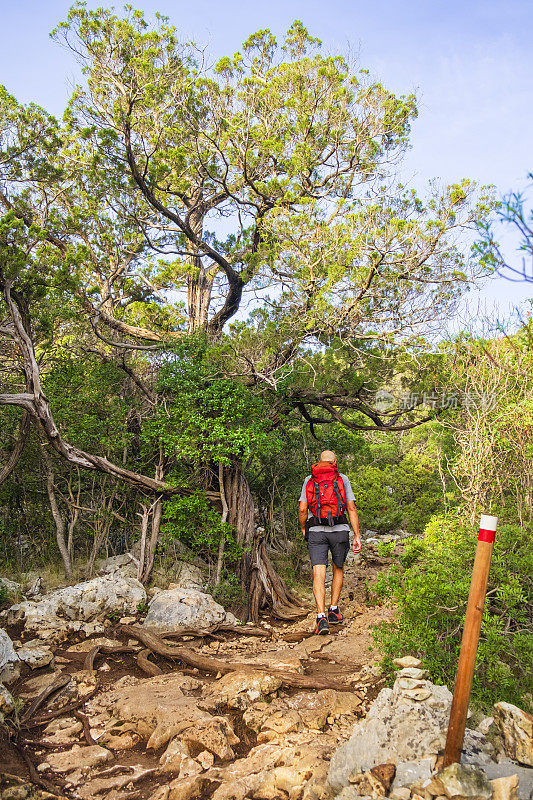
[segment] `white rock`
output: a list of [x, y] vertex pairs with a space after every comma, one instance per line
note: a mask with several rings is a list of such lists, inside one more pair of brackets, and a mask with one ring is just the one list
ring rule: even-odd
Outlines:
[[38, 602], [28, 601], [12, 607], [12, 611], [23, 613], [26, 628], [34, 631], [39, 638], [43, 638], [42, 630], [83, 630], [88, 635], [101, 631], [101, 623], [96, 622], [110, 612], [127, 612], [136, 611], [138, 604], [146, 601], [146, 593], [142, 584], [133, 578], [123, 576], [119, 571], [51, 592]]
[[98, 565], [98, 571], [99, 575], [105, 575], [114, 574], [118, 572], [124, 577], [129, 577], [137, 579], [138, 569], [138, 563], [134, 557], [131, 554], [127, 553], [121, 555], [113, 556], [102, 560]]
[[452, 696], [447, 687], [434, 685], [427, 681], [422, 682], [430, 696], [425, 701], [413, 702], [406, 694], [414, 689], [402, 689], [400, 682], [410, 679], [401, 679], [396, 681], [393, 689], [383, 689], [372, 705], [366, 718], [355, 724], [351, 738], [336, 751], [331, 760], [328, 782], [334, 790], [339, 791], [348, 784], [349, 774], [367, 772], [373, 767], [391, 760], [395, 763], [413, 761], [435, 757], [444, 746]]
[[20, 674], [20, 660], [14, 649], [13, 642], [4, 630], [0, 629], [0, 682], [9, 683], [17, 679]]
[[402, 669], [411, 667], [414, 668], [422, 668], [422, 662], [418, 659], [412, 656], [403, 656], [405, 657], [393, 659], [393, 665]]
[[476, 730], [480, 732], [481, 734], [485, 735], [489, 732], [490, 728], [494, 722], [494, 717], [484, 717], [478, 725]]
[[147, 615], [142, 625], [162, 631], [178, 631], [190, 628], [207, 628], [225, 622], [232, 624], [237, 624], [236, 618], [215, 601], [212, 596], [192, 588], [184, 588], [177, 587], [160, 592], [154, 596], [150, 602]]
[[22, 592], [22, 585], [19, 583], [10, 580], [6, 578], [0, 577], [0, 587], [3, 585], [9, 594], [18, 594]]
[[400, 678], [423, 679], [427, 679], [428, 675], [428, 671], [423, 669], [412, 667], [402, 668], [397, 674], [397, 677]]
[[51, 663], [54, 657], [53, 651], [47, 646], [42, 644], [37, 638], [31, 641], [25, 642], [23, 646], [17, 649], [17, 654], [20, 660], [32, 669], [36, 669], [46, 666]]
[[396, 772], [392, 788], [393, 792], [395, 790], [409, 787], [416, 783], [420, 783], [430, 778], [435, 762], [435, 757], [430, 757], [419, 761], [399, 762], [396, 766]]
[[80, 768], [84, 768], [93, 767], [107, 762], [113, 760], [113, 754], [108, 750], [97, 745], [93, 745], [82, 747], [78, 745], [74, 745], [71, 749], [65, 752], [51, 753], [47, 754], [47, 763], [54, 772], [59, 773], [67, 773]]

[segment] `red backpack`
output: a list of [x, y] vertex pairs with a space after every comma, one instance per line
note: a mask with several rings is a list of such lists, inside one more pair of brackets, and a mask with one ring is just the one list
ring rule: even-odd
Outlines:
[[322, 461], [312, 465], [312, 474], [306, 485], [306, 498], [308, 507], [316, 520], [331, 526], [347, 521], [344, 513], [347, 504], [345, 488], [338, 471], [336, 462], [326, 462]]

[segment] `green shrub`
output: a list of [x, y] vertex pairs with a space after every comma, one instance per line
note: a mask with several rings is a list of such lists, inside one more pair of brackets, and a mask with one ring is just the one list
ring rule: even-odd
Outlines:
[[[397, 619], [392, 623], [383, 623], [375, 629], [375, 636], [385, 655], [384, 666], [390, 666], [392, 657], [410, 653], [422, 659], [433, 680], [453, 686], [457, 664], [476, 544], [475, 527], [456, 513], [434, 517], [426, 528], [424, 541], [408, 542], [403, 553], [387, 573], [379, 576], [375, 589], [381, 599], [390, 598], [398, 605]], [[531, 706], [533, 647], [532, 593], [533, 579], [533, 558], [531, 546], [531, 530], [515, 525], [500, 525], [494, 548], [472, 691], [472, 699], [485, 708], [499, 699], [525, 706]]]
[[353, 488], [357, 507], [362, 524], [374, 530], [381, 532], [402, 526], [413, 533], [421, 533], [433, 514], [443, 507], [442, 489], [435, 463], [425, 455], [409, 452], [402, 456], [398, 456], [398, 463], [362, 466], [348, 475]]

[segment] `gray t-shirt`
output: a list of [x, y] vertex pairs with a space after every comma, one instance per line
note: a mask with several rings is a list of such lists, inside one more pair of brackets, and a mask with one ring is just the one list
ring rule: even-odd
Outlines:
[[[314, 525], [310, 527], [313, 531], [336, 532], [350, 530], [349, 524], [344, 523], [330, 527], [329, 525]], [[341, 479], [342, 479], [346, 495], [346, 501], [355, 501], [355, 497], [349, 479], [345, 474], [339, 473]], [[307, 482], [313, 477], [309, 474], [304, 480], [300, 497], [298, 502], [307, 502], [306, 491]], [[311, 512], [308, 509], [308, 519], [313, 516]]]

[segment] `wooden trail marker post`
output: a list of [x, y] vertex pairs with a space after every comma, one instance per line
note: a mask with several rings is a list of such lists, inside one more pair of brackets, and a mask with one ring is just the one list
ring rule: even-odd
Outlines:
[[443, 767], [460, 761], [464, 737], [468, 708], [477, 651], [493, 547], [498, 518], [493, 516], [481, 515], [477, 547], [475, 557], [459, 658], [444, 755]]

